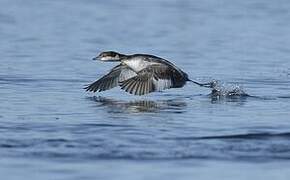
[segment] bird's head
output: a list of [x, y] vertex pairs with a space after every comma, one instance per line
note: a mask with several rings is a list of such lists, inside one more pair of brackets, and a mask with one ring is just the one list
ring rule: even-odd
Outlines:
[[126, 56], [125, 55], [112, 51], [104, 51], [106, 52], [101, 52], [97, 57], [93, 58], [93, 60], [108, 61], [120, 61], [122, 57]]

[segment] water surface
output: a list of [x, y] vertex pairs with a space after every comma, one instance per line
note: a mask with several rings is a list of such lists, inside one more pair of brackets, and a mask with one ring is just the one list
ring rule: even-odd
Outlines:
[[[78, 1], [66, 1], [0, 0], [0, 50], [1, 54], [0, 79], [0, 167], [1, 177], [5, 179], [99, 179], [190, 179], [194, 177], [211, 180], [213, 176], [222, 179], [286, 179], [290, 176], [290, 119], [290, 36], [289, 32], [290, 4], [287, 0], [269, 1], [256, 0], [236, 1], [152, 1], [94, 1], [90, 0]], [[252, 97], [214, 97], [210, 95], [211, 90], [190, 84], [181, 89], [172, 89], [140, 97], [127, 94], [118, 88], [102, 93], [86, 93], [82, 88], [107, 72], [116, 64], [91, 61], [92, 57], [105, 50], [113, 50], [125, 53], [147, 53], [157, 55], [168, 59], [187, 72], [192, 79], [204, 82], [214, 79], [219, 80], [219, 85], [227, 91], [236, 86]]]

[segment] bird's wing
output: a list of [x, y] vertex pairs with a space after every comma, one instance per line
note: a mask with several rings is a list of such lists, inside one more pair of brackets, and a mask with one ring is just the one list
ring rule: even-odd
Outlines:
[[130, 94], [141, 95], [147, 94], [154, 91], [160, 91], [166, 89], [168, 89], [174, 87], [180, 87], [176, 85], [180, 81], [184, 82], [179, 72], [165, 65], [159, 64], [157, 65], [153, 65], [149, 66], [141, 71], [135, 76], [131, 78], [121, 82], [120, 83], [121, 88], [130, 93]]
[[148, 70], [146, 71], [151, 71], [153, 74], [153, 82], [156, 91], [161, 91], [173, 87], [173, 82], [175, 81], [174, 77], [174, 73], [178, 73], [172, 69], [167, 66], [163, 65], [152, 65], [146, 69]]
[[86, 91], [90, 91], [94, 92], [98, 91], [99, 92], [103, 91], [108, 90], [117, 86], [119, 81], [123, 81], [137, 75], [137, 74], [128, 67], [126, 65], [120, 64], [116, 66], [108, 73], [101, 78], [93, 83], [84, 88]]
[[153, 83], [153, 74], [151, 73], [141, 73], [143, 74], [139, 74], [131, 78], [126, 80], [119, 83], [121, 88], [122, 89], [123, 89], [131, 94], [138, 95], [142, 95], [147, 94], [151, 92], [155, 91], [155, 87]]
[[123, 67], [118, 79], [118, 82], [121, 82], [131, 78], [137, 75], [138, 74], [126, 65], [123, 65]]

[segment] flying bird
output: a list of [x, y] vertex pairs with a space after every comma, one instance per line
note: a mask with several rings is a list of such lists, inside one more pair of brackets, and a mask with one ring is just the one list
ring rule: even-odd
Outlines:
[[112, 51], [108, 51], [100, 53], [97, 57], [92, 60], [98, 60], [106, 62], [121, 62], [116, 66], [110, 70], [110, 72], [91, 84], [85, 87], [86, 91], [99, 92], [108, 90], [120, 85], [121, 89], [122, 89], [131, 94], [138, 95], [142, 95], [154, 92], [172, 88], [181, 88], [189, 81], [203, 87], [212, 87], [212, 83], [205, 83], [203, 84], [189, 79], [187, 74], [173, 64], [167, 60], [153, 55], [145, 54], [139, 54], [127, 55], [119, 53]]

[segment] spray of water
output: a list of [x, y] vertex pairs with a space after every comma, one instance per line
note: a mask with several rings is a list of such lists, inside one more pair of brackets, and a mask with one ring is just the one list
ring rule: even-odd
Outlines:
[[224, 82], [221, 82], [216, 80], [212, 80], [211, 83], [212, 93], [211, 91], [211, 96], [218, 98], [233, 98], [249, 96], [243, 89], [239, 84], [228, 84]]

